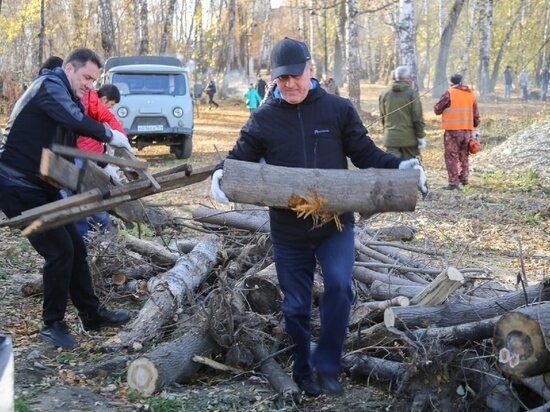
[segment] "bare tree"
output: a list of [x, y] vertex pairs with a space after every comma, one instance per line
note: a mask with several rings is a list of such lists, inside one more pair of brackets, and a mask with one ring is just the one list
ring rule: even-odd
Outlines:
[[398, 32], [401, 57], [401, 65], [405, 65], [409, 67], [411, 71], [411, 77], [415, 85], [417, 85], [417, 68], [415, 48], [414, 23], [414, 5], [413, 0], [400, 0], [399, 9], [399, 15]]
[[520, 0], [513, 19], [511, 24], [508, 27], [508, 29], [500, 46], [494, 64], [490, 82], [490, 87], [488, 93], [494, 91], [502, 60], [504, 52], [513, 32], [517, 25], [520, 20], [524, 6], [526, 0]]
[[111, 4], [111, 0], [99, 0], [98, 4], [99, 10], [100, 21], [101, 39], [101, 44], [104, 52], [105, 58], [107, 58], [117, 54], [116, 48], [115, 37], [115, 32], [113, 22], [112, 8]]
[[465, 0], [455, 0], [450, 12], [449, 17], [441, 38], [439, 50], [436, 65], [434, 83], [432, 94], [433, 97], [439, 97], [446, 88], [447, 80], [446, 68], [447, 64], [450, 46], [459, 16], [462, 10]]
[[168, 7], [166, 12], [164, 16], [163, 27], [160, 43], [159, 50], [159, 54], [165, 54], [168, 46], [169, 39], [172, 35], [172, 31], [174, 15], [176, 3], [176, 0], [169, 0]]
[[346, 0], [346, 28], [347, 46], [346, 53], [348, 65], [348, 94], [351, 102], [359, 112], [361, 111], [360, 100], [360, 69], [359, 52], [358, 31], [356, 19], [358, 12], [356, 2], [356, 0]]
[[[45, 17], [45, 0], [40, 0], [40, 29], [38, 37], [39, 41], [38, 48], [38, 57], [37, 55], [38, 64], [42, 64], [44, 60], [45, 37], [46, 28]], [[0, 3], [0, 9], [1, 7], [1, 1]]]
[[480, 91], [480, 95], [483, 96], [490, 92], [491, 87], [489, 71], [490, 48], [491, 44], [492, 34], [493, 18], [494, 4], [493, 0], [484, 0], [480, 8], [480, 44], [479, 55], [478, 78], [478, 90]]
[[133, 22], [132, 26], [133, 30], [133, 54], [139, 54], [140, 48], [141, 39], [140, 20], [140, 0], [132, 0], [132, 18]]
[[336, 32], [334, 48], [334, 56], [333, 77], [335, 82], [338, 86], [342, 86], [345, 81], [345, 73], [347, 69], [345, 56], [347, 56], [346, 51], [346, 21], [347, 17], [346, 12], [346, 5], [343, 1], [336, 9], [336, 13], [337, 17], [336, 22]]

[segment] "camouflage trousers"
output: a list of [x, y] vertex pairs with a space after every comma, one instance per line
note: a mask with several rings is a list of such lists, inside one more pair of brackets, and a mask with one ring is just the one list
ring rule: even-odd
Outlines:
[[444, 134], [444, 156], [448, 177], [449, 184], [456, 185], [460, 183], [464, 184], [468, 184], [469, 172], [469, 159], [468, 142], [471, 135], [471, 130], [446, 130]]

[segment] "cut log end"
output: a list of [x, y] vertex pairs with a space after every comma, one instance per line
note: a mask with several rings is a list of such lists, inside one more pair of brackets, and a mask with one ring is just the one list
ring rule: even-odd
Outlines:
[[544, 339], [539, 323], [526, 314], [515, 312], [511, 312], [506, 314], [496, 323], [494, 333], [494, 339], [495, 351], [498, 355], [498, 364], [500, 368], [506, 375], [518, 378], [521, 378], [533, 376], [548, 372], [550, 364], [550, 353], [546, 347]]
[[127, 376], [127, 380], [129, 387], [135, 390], [145, 396], [150, 396], [161, 386], [158, 381], [159, 379], [159, 373], [154, 363], [147, 358], [143, 357], [139, 357], [130, 363]]

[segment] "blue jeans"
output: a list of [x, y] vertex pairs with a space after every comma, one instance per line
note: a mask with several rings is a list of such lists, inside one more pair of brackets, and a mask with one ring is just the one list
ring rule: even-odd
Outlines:
[[[352, 285], [352, 271], [355, 257], [353, 224], [346, 224], [342, 232], [337, 232], [317, 243], [299, 246], [277, 243], [272, 244], [279, 283], [284, 296], [282, 308], [285, 320], [286, 330], [295, 346], [294, 353], [293, 373], [302, 376], [310, 374], [314, 368], [324, 375], [336, 375], [340, 370], [340, 361], [347, 329], [353, 296]], [[312, 356], [310, 352], [310, 324], [312, 297], [312, 288], [316, 261], [318, 261], [322, 270], [324, 285], [324, 292], [320, 299], [321, 330], [316, 349]]]

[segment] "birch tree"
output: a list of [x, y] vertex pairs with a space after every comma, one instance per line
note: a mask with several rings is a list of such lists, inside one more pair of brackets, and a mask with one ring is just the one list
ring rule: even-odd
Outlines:
[[105, 58], [108, 58], [116, 54], [115, 31], [113, 23], [113, 18], [111, 2], [110, 0], [99, 0], [98, 4], [99, 10], [100, 23], [101, 37], [101, 43]]
[[414, 24], [414, 5], [413, 0], [400, 0], [399, 7], [399, 21], [398, 26], [399, 46], [401, 57], [401, 65], [405, 65], [409, 67], [411, 71], [411, 78], [416, 88], [417, 86], [417, 68], [415, 47]]
[[148, 7], [147, 0], [139, 0], [139, 5], [140, 7], [139, 12], [140, 20], [139, 24], [140, 30], [140, 39], [138, 55], [143, 55], [147, 54], [149, 50], [149, 43], [148, 20]]
[[456, 27], [458, 19], [462, 10], [465, 0], [455, 0], [450, 12], [447, 20], [447, 24], [443, 30], [443, 34], [440, 41], [440, 45], [436, 65], [434, 83], [432, 91], [432, 97], [439, 97], [446, 88], [447, 82], [447, 75], [446, 70], [450, 47]]
[[483, 0], [480, 9], [480, 39], [478, 77], [478, 90], [480, 91], [480, 95], [483, 96], [490, 92], [491, 86], [491, 80], [489, 72], [490, 49], [492, 37], [493, 17], [494, 5], [493, 0]]
[[358, 12], [356, 2], [356, 0], [346, 0], [346, 31], [347, 43], [346, 54], [348, 65], [347, 71], [348, 75], [348, 92], [350, 100], [359, 113], [361, 109], [360, 104], [360, 71], [359, 52], [358, 31], [356, 19]]
[[471, 47], [473, 39], [473, 35], [475, 27], [477, 26], [476, 22], [477, 0], [471, 0], [468, 15], [468, 19], [469, 23], [468, 28], [463, 55], [461, 61], [460, 73], [464, 76], [467, 70]]
[[337, 17], [336, 22], [336, 32], [334, 48], [334, 56], [333, 77], [336, 84], [340, 87], [345, 83], [345, 74], [347, 70], [346, 59], [343, 57], [347, 56], [346, 47], [346, 31], [347, 9], [347, 4], [342, 2], [340, 5], [336, 7], [336, 13]]

